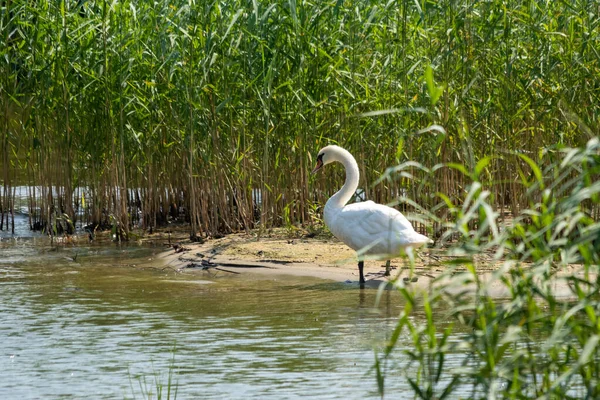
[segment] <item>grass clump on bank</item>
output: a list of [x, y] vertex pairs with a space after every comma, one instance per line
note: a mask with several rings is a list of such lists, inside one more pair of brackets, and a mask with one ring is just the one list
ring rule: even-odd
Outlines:
[[406, 178], [372, 185], [387, 167], [411, 160], [428, 166], [441, 162], [462, 164], [472, 171], [479, 160], [492, 156], [488, 167], [479, 179], [493, 195], [489, 203], [494, 209], [517, 214], [527, 203], [527, 191], [519, 182], [519, 173], [528, 173], [527, 164], [516, 152], [538, 163], [546, 164], [542, 148], [583, 145], [599, 128], [600, 100], [598, 49], [600, 34], [597, 2], [589, 0], [571, 2], [513, 1], [508, 8], [502, 1], [379, 2], [191, 2], [179, 0], [141, 1], [11, 1], [0, 7], [0, 150], [1, 156], [0, 229], [8, 229], [15, 209], [15, 186], [27, 185], [32, 229], [70, 230], [79, 223], [113, 228], [123, 240], [134, 225], [148, 230], [174, 220], [189, 222], [191, 237], [286, 224], [310, 224], [317, 206], [334, 191], [341, 177], [312, 181], [308, 174], [315, 151], [327, 143], [340, 143], [359, 159], [366, 197], [385, 204], [405, 194], [426, 210], [434, 207], [436, 192], [444, 192], [452, 202], [462, 198], [469, 181], [459, 170], [445, 169], [426, 187]]
[[[445, 264], [445, 272], [427, 291], [420, 293], [398, 281], [398, 289], [407, 301], [391, 340], [377, 359], [376, 367], [380, 391], [383, 396], [386, 379], [393, 379], [386, 362], [391, 352], [399, 346], [410, 360], [403, 372], [416, 398], [427, 399], [457, 398], [595, 398], [600, 396], [600, 274], [600, 222], [588, 212], [600, 203], [600, 140], [593, 138], [583, 147], [557, 151], [556, 162], [542, 169], [531, 161], [532, 174], [521, 176], [528, 204], [509, 226], [497, 227], [497, 215], [489, 203], [489, 192], [483, 188], [476, 175], [471, 175], [472, 182], [461, 207], [446, 201], [445, 205], [452, 217], [445, 237], [459, 237], [458, 241], [449, 245], [445, 253], [455, 258]], [[500, 267], [486, 280], [478, 273], [473, 256], [483, 253], [491, 254]], [[464, 334], [453, 333], [457, 325], [469, 327]], [[499, 299], [493, 295], [501, 287], [507, 298]], [[423, 312], [426, 318], [418, 320], [410, 315]]]

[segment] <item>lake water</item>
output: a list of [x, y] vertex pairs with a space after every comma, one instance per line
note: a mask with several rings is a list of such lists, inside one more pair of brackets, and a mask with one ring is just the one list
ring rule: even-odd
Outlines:
[[[0, 399], [110, 398], [156, 398], [157, 384], [164, 386], [161, 398], [166, 398], [170, 372], [178, 398], [244, 398], [279, 399], [307, 397], [341, 399], [377, 398], [377, 385], [372, 367], [376, 348], [381, 348], [390, 336], [402, 307], [401, 297], [394, 291], [385, 291], [380, 303], [376, 306], [377, 289], [360, 290], [356, 286], [304, 277], [194, 273], [183, 274], [165, 270], [138, 268], [162, 249], [138, 246], [122, 247], [115, 245], [52, 246], [45, 237], [10, 239], [5, 237], [0, 243], [0, 335], [2, 342], [0, 353]], [[386, 393], [393, 397], [408, 395], [408, 384], [401, 376], [391, 373], [386, 380]], [[403, 356], [399, 351], [392, 364], [404, 364]]]

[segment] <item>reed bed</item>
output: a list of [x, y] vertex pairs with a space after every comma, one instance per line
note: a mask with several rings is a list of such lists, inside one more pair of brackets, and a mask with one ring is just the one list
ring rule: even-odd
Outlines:
[[[189, 223], [192, 238], [251, 228], [314, 223], [319, 207], [343, 180], [339, 170], [314, 180], [309, 174], [316, 151], [325, 144], [338, 143], [353, 152], [361, 164], [362, 184], [368, 198], [386, 203], [405, 197], [415, 202], [402, 204], [405, 211], [436, 210], [442, 192], [448, 199], [462, 199], [469, 182], [457, 167], [430, 171], [416, 169], [388, 180], [377, 180], [387, 168], [410, 160], [429, 167], [444, 161], [474, 172], [480, 160], [489, 160], [478, 176], [494, 209], [516, 215], [528, 200], [520, 177], [533, 174], [527, 160], [546, 165], [563, 146], [579, 146], [598, 133], [600, 113], [600, 6], [596, 0], [565, 2], [530, 1], [398, 1], [382, 2], [238, 1], [33, 1], [14, 0], [2, 2], [0, 13], [0, 107], [1, 155], [0, 229], [8, 229], [14, 210], [15, 186], [29, 186], [31, 227], [57, 233], [72, 230], [78, 223], [113, 228], [118, 238], [126, 239], [134, 226], [149, 230], [177, 219]], [[441, 223], [426, 228], [441, 236]]]

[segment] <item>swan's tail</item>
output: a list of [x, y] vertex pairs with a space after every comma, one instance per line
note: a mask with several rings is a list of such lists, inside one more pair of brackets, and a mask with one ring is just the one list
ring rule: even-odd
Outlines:
[[422, 246], [425, 246], [434, 244], [434, 241], [426, 236], [423, 235], [416, 232], [414, 232], [414, 233], [409, 239], [409, 246], [414, 248], [418, 248]]

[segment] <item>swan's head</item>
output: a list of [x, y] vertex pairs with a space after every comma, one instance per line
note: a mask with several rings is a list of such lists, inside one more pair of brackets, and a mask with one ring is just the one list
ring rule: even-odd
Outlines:
[[317, 163], [315, 167], [312, 171], [312, 173], [315, 173], [321, 169], [325, 165], [339, 160], [339, 154], [346, 151], [344, 149], [338, 146], [334, 145], [330, 145], [325, 147], [320, 150], [317, 156]]

